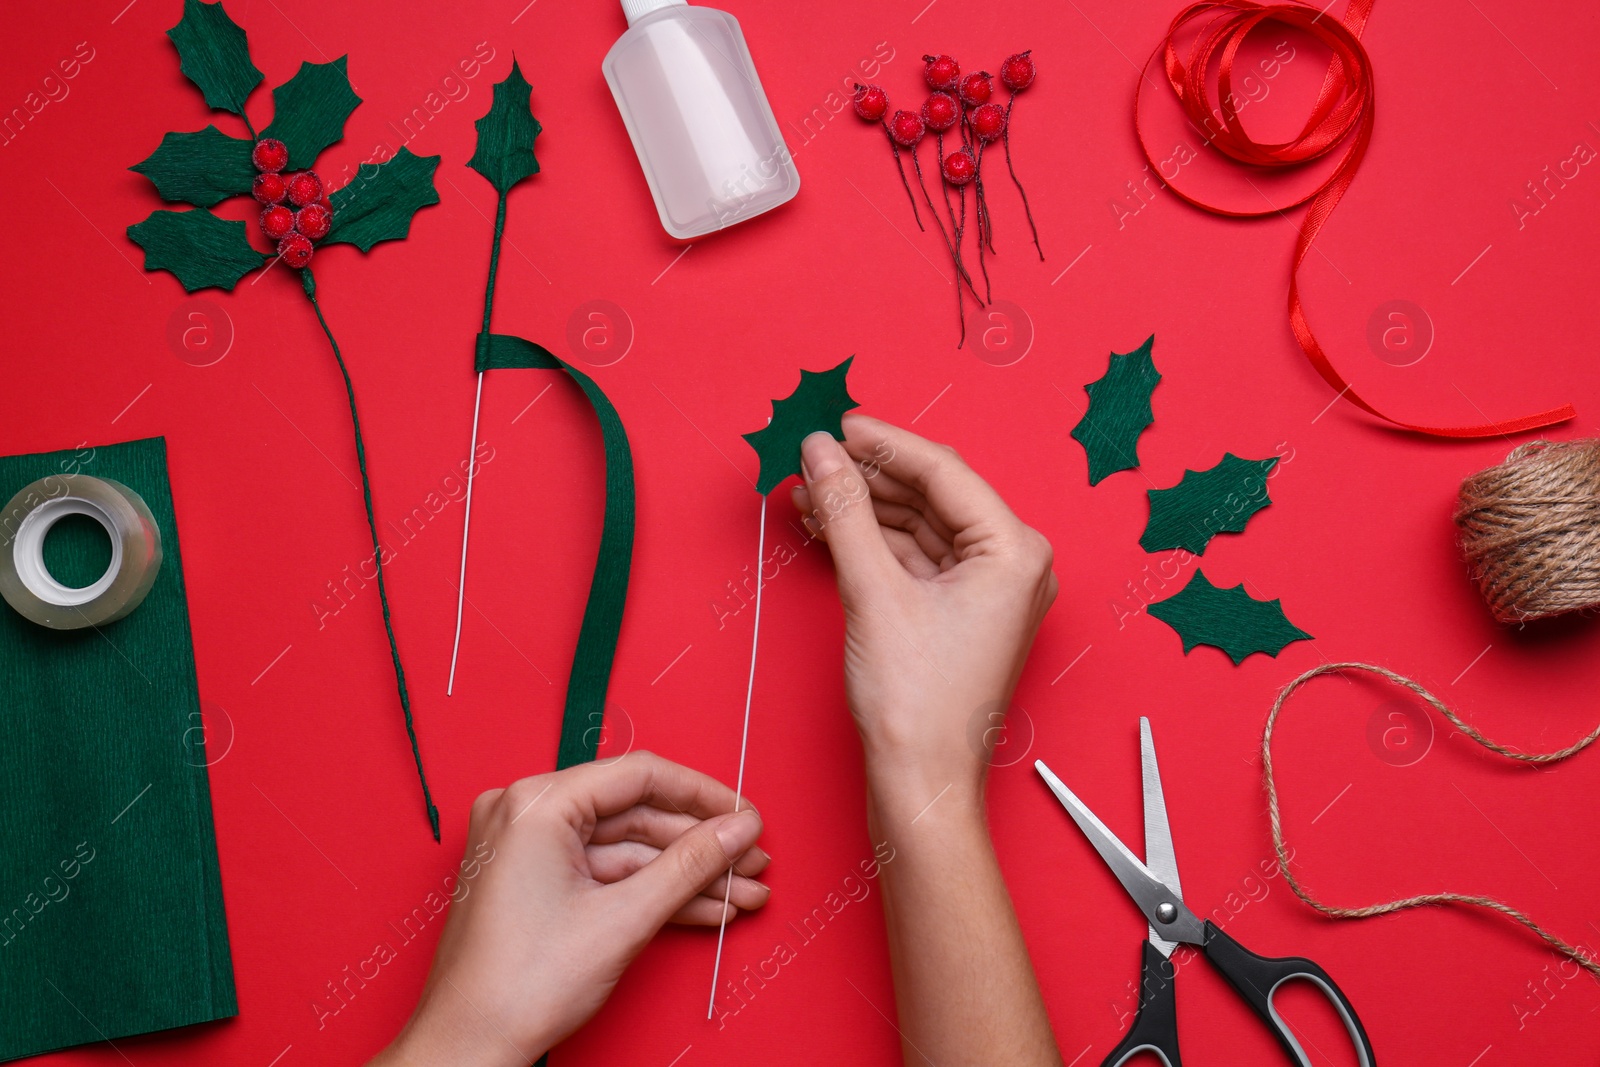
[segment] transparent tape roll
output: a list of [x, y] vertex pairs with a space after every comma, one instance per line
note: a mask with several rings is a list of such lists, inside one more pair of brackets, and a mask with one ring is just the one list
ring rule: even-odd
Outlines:
[[[116, 481], [80, 474], [46, 476], [18, 491], [6, 505], [0, 530], [0, 594], [10, 606], [30, 621], [54, 629], [77, 629], [114, 622], [132, 612], [147, 595], [161, 566], [162, 554], [159, 532], [149, 508], [136, 492]], [[105, 530], [111, 543], [111, 560], [105, 572], [95, 582], [76, 588], [62, 584], [47, 570], [43, 550], [50, 529], [69, 515], [82, 515], [97, 521]]]

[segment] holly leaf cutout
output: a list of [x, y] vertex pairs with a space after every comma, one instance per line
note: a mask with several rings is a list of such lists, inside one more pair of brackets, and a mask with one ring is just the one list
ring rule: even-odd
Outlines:
[[1264, 652], [1275, 657], [1284, 647], [1295, 641], [1313, 639], [1311, 635], [1294, 626], [1285, 616], [1279, 598], [1268, 601], [1256, 600], [1246, 593], [1242, 584], [1226, 589], [1215, 587], [1199, 568], [1182, 591], [1172, 597], [1149, 605], [1148, 613], [1164, 622], [1179, 634], [1186, 654], [1200, 643], [1222, 649], [1238, 665], [1253, 652]]
[[1070, 434], [1083, 445], [1088, 459], [1090, 484], [1094, 485], [1112, 473], [1138, 467], [1137, 445], [1140, 434], [1154, 421], [1149, 398], [1161, 376], [1154, 366], [1151, 355], [1154, 338], [1153, 334], [1135, 351], [1125, 354], [1111, 353], [1107, 374], [1084, 387], [1090, 399], [1088, 410]]
[[311, 168], [323, 149], [342, 139], [345, 121], [362, 100], [351, 88], [347, 72], [347, 56], [342, 56], [330, 63], [318, 64], [303, 62], [298, 72], [287, 82], [273, 90], [274, 121], [260, 136], [282, 140], [289, 150], [289, 169]]
[[756, 452], [761, 463], [756, 490], [764, 496], [788, 477], [801, 472], [801, 441], [812, 432], [826, 431], [838, 440], [843, 441], [842, 416], [846, 411], [861, 406], [848, 393], [846, 376], [853, 359], [853, 355], [829, 371], [822, 372], [800, 371], [800, 385], [787, 398], [772, 401], [773, 415], [766, 428], [742, 435]]
[[534, 152], [534, 141], [543, 129], [531, 112], [531, 85], [525, 80], [514, 57], [512, 68], [506, 79], [493, 85], [493, 99], [489, 111], [475, 123], [477, 134], [476, 151], [467, 164], [488, 180], [503, 195], [519, 182], [539, 172], [540, 167]]
[[185, 0], [183, 15], [179, 23], [167, 32], [179, 53], [180, 69], [201, 91], [209, 107], [228, 111], [243, 116], [246, 98], [263, 77], [251, 60], [245, 31], [232, 21], [220, 3], [205, 3], [200, 0]]
[[332, 227], [324, 243], [351, 243], [366, 252], [383, 240], [399, 240], [407, 237], [413, 215], [422, 208], [440, 202], [432, 179], [441, 156], [418, 157], [403, 146], [394, 157], [382, 164], [369, 176], [363, 176], [364, 167], [353, 181], [331, 195]]
[[127, 235], [144, 249], [146, 270], [164, 269], [174, 274], [189, 293], [209, 286], [231, 290], [242, 276], [272, 258], [251, 247], [246, 236], [246, 224], [242, 221], [225, 221], [205, 210], [180, 211], [156, 210], [144, 222], [128, 227]]
[[1180, 547], [1198, 555], [1204, 552], [1210, 539], [1219, 532], [1241, 533], [1252, 515], [1271, 503], [1267, 488], [1267, 477], [1278, 461], [1276, 457], [1259, 460], [1246, 460], [1226, 452], [1223, 458], [1215, 467], [1199, 472], [1187, 469], [1179, 484], [1171, 488], [1148, 490], [1150, 516], [1139, 544], [1149, 553]]
[[200, 207], [209, 207], [231, 196], [250, 193], [256, 173], [251, 158], [253, 142], [224, 134], [212, 124], [200, 131], [187, 133], [174, 132], [165, 134], [160, 145], [148, 158], [128, 169], [145, 175], [152, 181], [162, 199], [171, 202], [184, 202]]

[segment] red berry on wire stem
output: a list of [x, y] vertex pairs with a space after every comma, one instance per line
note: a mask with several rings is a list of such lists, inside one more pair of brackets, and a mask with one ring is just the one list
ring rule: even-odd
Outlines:
[[922, 117], [916, 113], [902, 109], [895, 112], [888, 124], [890, 135], [899, 147], [914, 148], [925, 134], [926, 127]]
[[959, 96], [968, 107], [978, 107], [988, 102], [992, 94], [992, 78], [988, 72], [975, 72], [960, 80]]
[[942, 171], [945, 181], [954, 186], [961, 187], [971, 183], [976, 175], [977, 167], [975, 158], [970, 149], [964, 147], [946, 156], [942, 164]]
[[901, 109], [895, 112], [892, 117], [882, 124], [889, 142], [902, 183], [912, 207], [914, 216], [920, 230], [924, 230], [915, 198], [910, 189], [900, 154], [901, 147], [909, 148], [916, 162], [916, 147], [925, 133], [925, 127], [920, 115]]
[[928, 98], [921, 109], [922, 118], [927, 128], [937, 133], [941, 133], [955, 126], [960, 116], [960, 108], [955, 99], [946, 92], [935, 91]]
[[888, 108], [888, 98], [883, 89], [876, 85], [863, 85], [856, 83], [853, 103], [856, 114], [865, 121], [877, 122], [882, 120]]
[[252, 150], [252, 163], [259, 172], [276, 173], [282, 170], [288, 164], [288, 148], [280, 139], [266, 138], [257, 142]]
[[1008, 57], [1001, 66], [1000, 78], [1003, 84], [1013, 93], [1020, 92], [1030, 87], [1036, 76], [1036, 68], [1031, 56], [1031, 49]]
[[1011, 135], [1011, 112], [1015, 105], [1017, 94], [1030, 87], [1035, 81], [1037, 70], [1029, 49], [1006, 58], [1001, 69], [1001, 79], [1011, 94], [1006, 104], [1002, 136], [1008, 172], [1023, 202], [1025, 212], [1040, 261], [1044, 259], [1037, 229], [1026, 192], [1015, 171], [1010, 147]]
[[324, 188], [321, 178], [313, 171], [307, 170], [293, 173], [285, 178], [288, 197], [291, 203], [298, 207], [313, 203], [321, 199], [324, 194]]
[[274, 172], [264, 172], [257, 175], [253, 182], [252, 189], [252, 195], [259, 202], [267, 205], [280, 203], [285, 197], [287, 192], [285, 183], [280, 175]]
[[314, 241], [325, 237], [331, 229], [332, 212], [320, 203], [312, 203], [301, 208], [295, 215], [295, 227], [298, 232]]
[[295, 227], [295, 215], [290, 209], [280, 204], [267, 207], [262, 211], [259, 220], [262, 231], [269, 239], [277, 241], [292, 233]]
[[924, 55], [925, 65], [924, 75], [927, 83], [932, 90], [954, 90], [960, 77], [960, 67], [956, 60], [948, 55]]
[[301, 233], [289, 233], [278, 242], [278, 255], [288, 266], [298, 269], [308, 265], [312, 257], [314, 249], [310, 240]]
[[970, 120], [973, 132], [984, 142], [992, 142], [998, 139], [1005, 133], [1007, 126], [1006, 110], [997, 104], [987, 103], [975, 109]]

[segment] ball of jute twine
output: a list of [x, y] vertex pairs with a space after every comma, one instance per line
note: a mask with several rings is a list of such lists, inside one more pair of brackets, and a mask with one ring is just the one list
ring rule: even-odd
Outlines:
[[1454, 905], [1476, 907], [1496, 912], [1526, 927], [1554, 949], [1600, 979], [1600, 962], [1546, 929], [1517, 908], [1490, 897], [1449, 892], [1433, 892], [1356, 908], [1327, 904], [1312, 896], [1293, 874], [1283, 832], [1278, 791], [1274, 776], [1271, 747], [1275, 726], [1286, 701], [1298, 688], [1321, 675], [1345, 671], [1361, 671], [1379, 676], [1418, 695], [1475, 743], [1504, 757], [1526, 764], [1539, 765], [1558, 762], [1584, 750], [1600, 738], [1600, 727], [1566, 748], [1547, 753], [1526, 753], [1510, 749], [1490, 739], [1462, 719], [1422, 685], [1384, 667], [1354, 662], [1324, 664], [1308, 671], [1291, 681], [1278, 695], [1267, 718], [1262, 745], [1263, 776], [1268, 799], [1271, 833], [1278, 866], [1287, 884], [1300, 900], [1323, 914], [1339, 919], [1361, 919], [1432, 905]]
[[1564, 442], [1536, 441], [1515, 448], [1503, 463], [1473, 475], [1462, 483], [1454, 520], [1461, 532], [1461, 544], [1474, 578], [1497, 621], [1517, 623], [1600, 606], [1600, 438]]

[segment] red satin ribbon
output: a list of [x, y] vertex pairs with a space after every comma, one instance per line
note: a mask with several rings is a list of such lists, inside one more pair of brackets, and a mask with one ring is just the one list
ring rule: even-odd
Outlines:
[[[1318, 233], [1353, 181], [1371, 139], [1374, 117], [1374, 83], [1369, 58], [1360, 40], [1374, 0], [1351, 0], [1342, 21], [1323, 16], [1316, 8], [1297, 3], [1261, 4], [1248, 0], [1199, 0], [1177, 14], [1158, 48], [1168, 80], [1191, 124], [1212, 147], [1237, 163], [1268, 168], [1294, 167], [1320, 159], [1348, 141], [1343, 155], [1326, 179], [1291, 204], [1251, 211], [1230, 209], [1193, 198], [1167, 181], [1169, 191], [1193, 207], [1224, 217], [1251, 218], [1275, 214], [1310, 203], [1296, 240], [1290, 275], [1287, 311], [1292, 332], [1316, 371], [1344, 398], [1366, 412], [1406, 430], [1439, 437], [1474, 438], [1511, 434], [1558, 424], [1576, 417], [1571, 404], [1516, 419], [1463, 427], [1428, 427], [1392, 418], [1365, 401], [1341, 375], [1314, 336], [1303, 309], [1298, 286], [1298, 272]], [[1311, 114], [1297, 137], [1281, 144], [1253, 141], [1238, 120], [1232, 85], [1234, 60], [1247, 35], [1267, 21], [1297, 27], [1328, 47], [1333, 56]], [[1193, 20], [1207, 16], [1186, 59], [1180, 59], [1173, 39]], [[1142, 71], [1135, 103], [1136, 130], [1142, 151], [1157, 174], [1161, 171], [1146, 142], [1140, 110], [1145, 79]], [[1206, 78], [1214, 60], [1218, 65], [1218, 104], [1214, 109]]]

